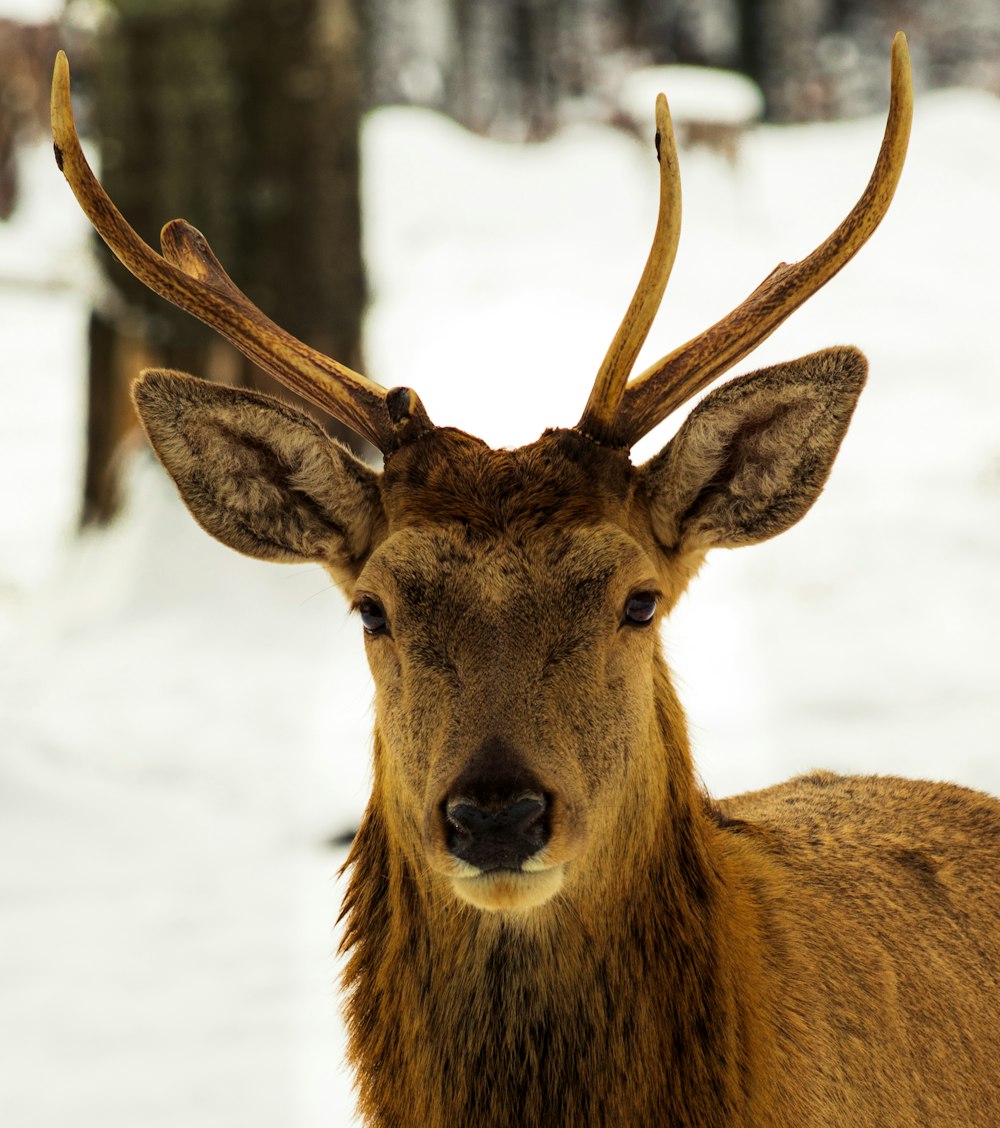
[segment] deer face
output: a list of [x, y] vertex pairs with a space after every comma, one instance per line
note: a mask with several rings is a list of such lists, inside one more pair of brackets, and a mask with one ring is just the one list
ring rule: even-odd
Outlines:
[[389, 532], [359, 572], [352, 599], [363, 619], [367, 653], [376, 684], [378, 726], [377, 763], [394, 826], [416, 861], [444, 879], [459, 897], [483, 908], [527, 908], [546, 900], [574, 873], [574, 861], [602, 847], [602, 825], [636, 802], [643, 782], [634, 759], [647, 742], [653, 700], [652, 677], [657, 627], [670, 588], [641, 505], [634, 504], [634, 477], [624, 453], [604, 451], [573, 432], [554, 432], [521, 451], [495, 451], [461, 433], [445, 431], [393, 457], [385, 475]]

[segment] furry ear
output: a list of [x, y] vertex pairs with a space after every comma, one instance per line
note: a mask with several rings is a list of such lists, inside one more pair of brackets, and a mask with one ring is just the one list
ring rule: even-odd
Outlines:
[[685, 552], [757, 543], [780, 533], [798, 521], [810, 509], [826, 481], [867, 375], [867, 361], [858, 349], [839, 346], [732, 380], [709, 395], [698, 405], [663, 451], [640, 469], [657, 537], [666, 550]]
[[316, 561], [328, 567], [341, 586], [350, 587], [385, 524], [378, 475], [328, 437], [316, 422], [274, 398], [254, 392], [213, 384], [174, 371], [146, 370], [133, 387], [134, 402], [150, 442], [196, 520], [209, 533], [231, 548], [259, 559], [282, 562]]

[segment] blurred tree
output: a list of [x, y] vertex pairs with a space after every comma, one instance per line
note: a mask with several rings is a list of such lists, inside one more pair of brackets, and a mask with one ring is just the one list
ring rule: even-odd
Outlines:
[[559, 127], [571, 100], [583, 99], [590, 114], [602, 105], [608, 111], [610, 90], [624, 73], [640, 64], [674, 62], [732, 65], [736, 57], [738, 41], [737, 0], [509, 0], [368, 0], [363, 8], [366, 30], [367, 89], [369, 104], [412, 103], [440, 108], [476, 132], [511, 138], [543, 139]]
[[749, 74], [764, 90], [768, 121], [805, 121], [880, 112], [887, 102], [886, 56], [894, 31], [902, 28], [909, 36], [919, 86], [970, 85], [1000, 93], [1000, 0], [795, 0], [509, 0], [366, 0], [362, 10], [366, 27], [367, 105], [409, 103], [439, 108], [475, 131], [508, 138], [544, 138], [570, 117], [615, 119], [615, 92], [630, 71], [648, 64], [687, 64], [734, 68]]
[[[110, 0], [113, 13], [102, 34], [95, 96], [103, 184], [141, 236], [156, 247], [163, 222], [180, 215], [205, 232], [233, 280], [274, 320], [315, 347], [354, 367], [358, 366], [365, 287], [360, 240], [358, 135], [361, 95], [356, 12], [352, 0]], [[230, 383], [277, 391], [270, 379], [207, 328], [154, 296], [109, 260], [107, 274], [116, 297], [92, 317], [87, 463], [83, 523], [107, 521], [119, 506], [120, 492], [115, 456], [133, 423], [126, 390], [143, 364], [166, 365]]]
[[830, 116], [833, 93], [822, 69], [817, 66], [817, 47], [822, 37], [834, 26], [835, 0], [740, 0], [740, 19], [743, 35], [744, 67], [756, 80], [764, 93], [766, 118], [775, 121], [808, 121]]
[[488, 0], [452, 0], [451, 11], [457, 35], [455, 63], [449, 88], [451, 110], [460, 121], [483, 133], [497, 126], [508, 131], [515, 122], [525, 137], [535, 140], [552, 134], [558, 123], [557, 107], [562, 88], [560, 63], [566, 44], [566, 35], [561, 33], [560, 10], [567, 7], [558, 0], [514, 0], [502, 5], [491, 4]]
[[27, 141], [33, 141], [47, 133], [49, 116], [49, 80], [51, 60], [61, 43], [61, 33], [56, 23], [51, 21], [39, 24], [25, 24], [0, 17], [0, 220], [8, 220], [16, 207], [18, 191], [17, 146]]

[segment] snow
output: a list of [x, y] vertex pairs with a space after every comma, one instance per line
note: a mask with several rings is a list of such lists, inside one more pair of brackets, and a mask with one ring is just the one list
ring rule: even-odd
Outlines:
[[[318, 569], [261, 565], [230, 553], [199, 532], [150, 458], [134, 463], [129, 511], [110, 533], [73, 540], [81, 442], [88, 275], [84, 223], [43, 145], [24, 155], [27, 208], [0, 232], [0, 326], [6, 354], [0, 377], [0, 478], [5, 484], [0, 566], [0, 1098], [3, 1123], [28, 1128], [331, 1126], [351, 1122], [351, 1095], [337, 1010], [333, 950], [343, 848], [329, 845], [355, 823], [367, 788], [371, 693], [357, 626]], [[868, 353], [872, 376], [826, 492], [806, 521], [770, 544], [712, 558], [666, 629], [667, 649], [691, 717], [701, 775], [716, 794], [734, 793], [816, 767], [948, 778], [1000, 793], [1000, 665], [995, 638], [1000, 616], [1000, 370], [993, 341], [1000, 171], [1000, 104], [988, 96], [953, 90], [918, 102], [909, 162], [891, 214], [859, 258], [766, 342], [740, 371], [845, 341]], [[580, 126], [532, 149], [487, 142], [426, 111], [392, 108], [373, 114], [363, 132], [367, 247], [375, 298], [368, 321], [368, 372], [383, 384], [417, 386], [432, 418], [508, 446], [533, 440], [545, 425], [574, 423], [644, 261], [656, 213], [656, 172], [651, 148], [613, 131]], [[862, 191], [880, 142], [881, 122], [869, 121], [753, 131], [734, 165], [705, 150], [681, 152], [686, 217], [676, 270], [640, 367], [721, 316], [783, 259], [799, 258], [826, 235]], [[638, 456], [651, 455], [670, 435], [670, 423], [642, 443]]]
[[734, 72], [708, 67], [675, 65], [639, 68], [626, 76], [617, 95], [617, 103], [623, 113], [640, 128], [648, 127], [658, 93], [669, 91], [669, 108], [675, 127], [687, 122], [708, 122], [736, 127], [749, 125], [760, 120], [764, 111], [764, 99], [760, 88], [749, 77]]
[[0, 0], [0, 19], [8, 19], [27, 24], [36, 24], [59, 19], [62, 13], [63, 3], [59, 0]]

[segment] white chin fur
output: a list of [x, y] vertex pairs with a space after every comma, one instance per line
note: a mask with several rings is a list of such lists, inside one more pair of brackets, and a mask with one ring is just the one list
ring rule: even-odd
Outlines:
[[540, 871], [529, 872], [498, 871], [470, 876], [452, 877], [452, 885], [457, 897], [481, 909], [490, 911], [531, 909], [540, 906], [550, 899], [561, 887], [564, 875], [564, 866], [556, 865]]

